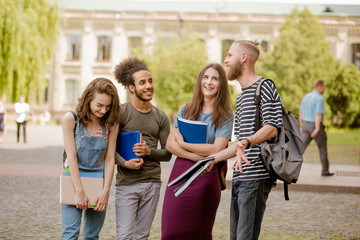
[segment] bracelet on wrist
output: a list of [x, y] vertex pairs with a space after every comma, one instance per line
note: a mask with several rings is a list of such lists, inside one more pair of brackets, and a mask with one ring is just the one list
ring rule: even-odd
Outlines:
[[247, 138], [243, 139], [247, 142], [246, 148], [244, 149], [249, 149], [251, 147], [251, 143], [249, 139]]

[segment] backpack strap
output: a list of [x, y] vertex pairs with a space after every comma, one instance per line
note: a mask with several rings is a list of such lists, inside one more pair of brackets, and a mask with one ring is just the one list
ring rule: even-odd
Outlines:
[[289, 200], [288, 189], [288, 183], [285, 181], [283, 181], [284, 193], [284, 197], [287, 202]]
[[72, 110], [70, 111], [74, 118], [75, 122], [74, 133], [74, 137], [75, 135], [76, 128], [77, 126], [78, 118], [77, 114], [75, 110]]
[[[74, 134], [74, 139], [75, 137], [75, 133], [77, 125], [78, 119], [78, 118], [77, 114], [75, 110], [72, 110], [70, 111], [73, 116], [75, 121]], [[65, 163], [67, 156], [64, 148], [63, 155], [63, 166], [65, 169]]]
[[71, 112], [75, 120], [76, 123], [78, 121], [77, 112], [76, 114], [75, 110], [71, 110], [70, 112]]
[[263, 82], [268, 80], [272, 82], [274, 82], [271, 79], [261, 78], [259, 83], [255, 92], [254, 100], [256, 108], [255, 117], [255, 132], [256, 132], [260, 129], [262, 124], [261, 125], [260, 113], [261, 95], [261, 87], [263, 83]]

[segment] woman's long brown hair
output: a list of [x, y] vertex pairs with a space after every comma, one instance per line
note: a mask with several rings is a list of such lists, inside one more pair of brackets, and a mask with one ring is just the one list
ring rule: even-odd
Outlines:
[[94, 98], [95, 93], [106, 94], [111, 96], [112, 100], [110, 108], [106, 113], [101, 119], [101, 124], [104, 125], [108, 128], [110, 128], [115, 125], [120, 123], [121, 119], [121, 116], [123, 116], [118, 94], [117, 90], [115, 86], [109, 79], [100, 77], [95, 79], [91, 82], [88, 85], [79, 98], [79, 102], [76, 109], [78, 116], [80, 122], [85, 126], [92, 121], [90, 117], [92, 113], [90, 107], [90, 103]]
[[184, 117], [193, 120], [198, 120], [202, 111], [203, 106], [204, 102], [204, 97], [203, 93], [201, 89], [201, 85], [202, 79], [204, 74], [207, 69], [212, 68], [218, 71], [219, 75], [219, 79], [220, 83], [213, 106], [212, 117], [212, 121], [216, 129], [222, 125], [233, 113], [231, 108], [230, 99], [230, 95], [229, 91], [228, 82], [225, 71], [221, 65], [216, 63], [210, 63], [205, 66], [201, 71], [198, 76], [196, 85], [194, 91], [192, 100], [186, 105], [186, 108], [184, 113]]

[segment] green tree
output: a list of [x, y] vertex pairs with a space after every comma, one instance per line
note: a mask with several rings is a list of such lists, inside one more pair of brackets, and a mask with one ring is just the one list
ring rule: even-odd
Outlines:
[[332, 124], [336, 126], [343, 127], [360, 127], [360, 122], [359, 118], [360, 114], [360, 72], [358, 68], [354, 65], [347, 65], [341, 66], [339, 63], [336, 69], [337, 69], [337, 73], [333, 81], [329, 82], [326, 87], [327, 95], [328, 95], [327, 102], [329, 104], [331, 111], [331, 116]]
[[0, 0], [0, 96], [6, 94], [10, 100], [16, 101], [18, 96], [22, 94], [26, 96], [27, 100], [36, 98], [39, 103], [42, 99], [42, 93], [47, 83], [45, 76], [49, 68], [49, 64], [56, 41], [59, 16], [58, 11], [58, 6], [56, 1], [46, 0]]
[[159, 107], [160, 107], [170, 115], [172, 121], [180, 106], [191, 100], [198, 74], [208, 61], [205, 44], [191, 30], [185, 30], [180, 39], [175, 36], [172, 40], [167, 42], [161, 41], [156, 43], [151, 54], [142, 55], [136, 54], [141, 58], [142, 58], [147, 62], [153, 78], [154, 79], [155, 95], [155, 99]]
[[274, 80], [276, 84], [284, 106], [296, 114], [298, 113], [302, 97], [308, 92], [312, 90], [313, 81], [318, 78], [324, 79], [328, 83], [334, 78], [336, 62], [333, 57], [329, 49], [325, 34], [320, 23], [318, 23], [317, 17], [312, 14], [309, 10], [305, 9], [301, 11], [294, 9], [291, 15], [287, 17], [286, 21], [280, 29], [279, 37], [275, 41], [275, 46], [274, 51], [268, 53], [261, 56], [259, 60], [258, 71], [265, 76]]

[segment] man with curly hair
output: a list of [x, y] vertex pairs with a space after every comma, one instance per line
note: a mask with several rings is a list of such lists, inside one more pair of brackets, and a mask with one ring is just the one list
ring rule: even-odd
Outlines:
[[[119, 127], [119, 131], [140, 131], [142, 138], [141, 142], [134, 145], [133, 150], [140, 159], [131, 159], [126, 161], [118, 154], [116, 154], [117, 173], [116, 178], [116, 239], [148, 239], [152, 222], [154, 218], [160, 194], [161, 180], [161, 176], [160, 161], [169, 161], [172, 154], [165, 149], [166, 141], [170, 131], [170, 122], [165, 112], [150, 103], [152, 99], [154, 91], [153, 80], [144, 62], [136, 58], [127, 58], [115, 67], [115, 79], [132, 93], [132, 100], [122, 105], [125, 115], [122, 122]], [[161, 148], [157, 149], [159, 140]]]

